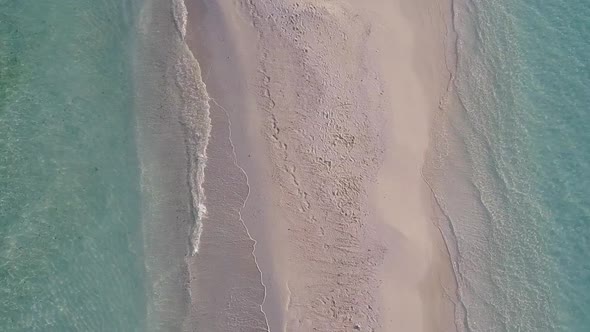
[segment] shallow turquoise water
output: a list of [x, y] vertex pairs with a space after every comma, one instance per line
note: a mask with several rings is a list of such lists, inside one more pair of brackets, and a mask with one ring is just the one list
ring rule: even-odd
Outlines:
[[442, 143], [437, 143], [442, 154], [434, 158], [440, 167], [433, 173], [446, 179], [432, 181], [443, 212], [452, 226], [447, 235], [458, 243], [452, 249], [462, 305], [458, 306], [457, 321], [467, 331], [588, 331], [590, 327], [590, 105], [590, 3], [586, 1], [518, 1], [512, 0], [458, 1], [454, 5], [456, 30], [458, 34], [456, 94], [450, 117], [438, 134]]
[[57, 1], [0, 0], [0, 331], [144, 331], [146, 313], [140, 208], [138, 162], [134, 136], [133, 85], [130, 61], [131, 57], [134, 10], [128, 1], [61, 0]]

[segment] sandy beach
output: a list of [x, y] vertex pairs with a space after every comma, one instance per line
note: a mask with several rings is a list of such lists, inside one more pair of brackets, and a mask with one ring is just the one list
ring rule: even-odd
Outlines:
[[448, 252], [433, 217], [435, 210], [430, 193], [421, 173], [429, 145], [432, 120], [444, 101], [450, 77], [446, 56], [451, 7], [447, 1], [374, 0], [359, 2], [343, 0], [323, 1], [267, 0], [233, 1], [197, 0], [186, 2], [188, 13], [187, 42], [198, 60], [210, 98], [212, 127], [205, 184], [209, 214], [204, 226], [199, 255], [189, 261], [193, 304], [186, 330], [218, 331], [455, 331], [453, 300], [456, 292]]

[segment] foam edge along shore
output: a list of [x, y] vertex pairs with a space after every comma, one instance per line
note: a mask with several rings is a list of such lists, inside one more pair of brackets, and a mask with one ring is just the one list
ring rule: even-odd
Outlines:
[[209, 99], [198, 63], [185, 42], [187, 12], [183, 2], [175, 0], [161, 2], [148, 0], [140, 3], [137, 45], [134, 65], [136, 86], [135, 110], [137, 125], [137, 144], [140, 163], [144, 244], [146, 255], [145, 265], [149, 278], [146, 287], [148, 294], [147, 308], [149, 325], [153, 330], [172, 329], [181, 331], [192, 304], [189, 283], [191, 278], [187, 260], [199, 252], [203, 219], [206, 215], [205, 196], [203, 187], [207, 157], [206, 153], [211, 127]]
[[[584, 287], [585, 260], [572, 257], [584, 253], [584, 228], [579, 224], [588, 216], [583, 213], [584, 182], [574, 174], [583, 174], [586, 167], [584, 149], [585, 126], [583, 105], [587, 105], [587, 77], [584, 64], [587, 44], [581, 43], [580, 31], [587, 26], [583, 18], [587, 16], [576, 3], [556, 3], [548, 7], [535, 3], [454, 0], [453, 5], [453, 22], [456, 41], [451, 50], [455, 56], [455, 79], [443, 110], [437, 120], [426, 175], [441, 211], [440, 225], [446, 230], [445, 239], [450, 250], [459, 290], [459, 300], [456, 318], [460, 330], [471, 331], [491, 330], [512, 331], [578, 330], [588, 315], [582, 314], [587, 299], [575, 287]], [[558, 35], [550, 45], [545, 42], [550, 35]]]
[[188, 184], [191, 189], [192, 203], [192, 214], [195, 219], [193, 229], [190, 236], [191, 250], [192, 255], [198, 254], [200, 239], [203, 230], [202, 221], [207, 213], [203, 185], [207, 160], [207, 147], [211, 131], [210, 106], [206, 86], [202, 79], [200, 65], [185, 41], [188, 14], [184, 0], [173, 0], [173, 14], [177, 30], [182, 43], [182, 49], [181, 58], [176, 66], [177, 70], [176, 83], [180, 91], [184, 104], [181, 110], [186, 143], [189, 174]]
[[[252, 319], [252, 315], [260, 317], [260, 330], [268, 330], [267, 318], [260, 306], [237, 305], [229, 310], [225, 301], [216, 301], [229, 296], [249, 301], [266, 294], [264, 285], [260, 285], [260, 269], [253, 254], [244, 261], [241, 257], [255, 243], [245, 226], [240, 213], [250, 192], [247, 175], [237, 162], [231, 139], [231, 126], [228, 112], [211, 98], [201, 75], [201, 67], [188, 44], [187, 35], [193, 32], [187, 8], [182, 0], [172, 0], [164, 2], [148, 1], [144, 7], [143, 37], [148, 47], [143, 47], [143, 54], [149, 58], [139, 66], [150, 75], [138, 83], [144, 87], [140, 97], [147, 109], [139, 110], [142, 125], [138, 137], [142, 147], [140, 155], [145, 163], [142, 167], [142, 180], [145, 190], [145, 240], [148, 256], [146, 263], [151, 276], [151, 299], [148, 309], [151, 325], [157, 330], [167, 329], [180, 330], [208, 329], [235, 324], [236, 316]], [[251, 289], [252, 294], [234, 294], [233, 289]], [[210, 209], [206, 206], [205, 190], [211, 190], [209, 199]], [[213, 166], [205, 183], [205, 167]], [[239, 187], [227, 186], [234, 179]], [[210, 310], [216, 311], [214, 318], [208, 314]], [[251, 279], [243, 277], [253, 272]], [[234, 166], [226, 165], [231, 160]]]

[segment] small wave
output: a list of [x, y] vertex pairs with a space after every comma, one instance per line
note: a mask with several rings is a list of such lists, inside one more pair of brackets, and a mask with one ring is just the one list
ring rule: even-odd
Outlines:
[[186, 33], [187, 20], [188, 16], [188, 12], [185, 4], [183, 0], [173, 0], [173, 15], [174, 21], [176, 28], [179, 33], [182, 40], [184, 40]]
[[[211, 128], [209, 96], [202, 78], [199, 64], [186, 43], [182, 41], [180, 57], [175, 67], [176, 84], [180, 92], [181, 102], [181, 120], [184, 131], [188, 164], [188, 181], [191, 197], [191, 212], [195, 221], [190, 235], [191, 255], [197, 254], [200, 246], [200, 239], [203, 229], [202, 221], [206, 216], [205, 194], [203, 186], [207, 159], [207, 149]], [[187, 10], [183, 0], [173, 0], [173, 13], [176, 26], [182, 40], [186, 34]]]

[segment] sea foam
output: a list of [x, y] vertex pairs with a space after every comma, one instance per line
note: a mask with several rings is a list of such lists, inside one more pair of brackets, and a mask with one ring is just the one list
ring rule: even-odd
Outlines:
[[207, 161], [207, 149], [211, 128], [209, 96], [207, 93], [206, 86], [202, 79], [200, 65], [184, 40], [186, 34], [187, 16], [187, 10], [183, 0], [173, 0], [173, 13], [176, 26], [182, 43], [180, 56], [176, 65], [176, 83], [181, 95], [182, 104], [181, 108], [182, 122], [185, 133], [186, 150], [188, 162], [189, 183], [192, 199], [192, 208], [194, 219], [194, 226], [190, 236], [192, 255], [198, 253], [200, 245], [200, 239], [203, 229], [202, 219], [206, 217], [207, 212], [203, 185], [205, 177], [205, 169]]

